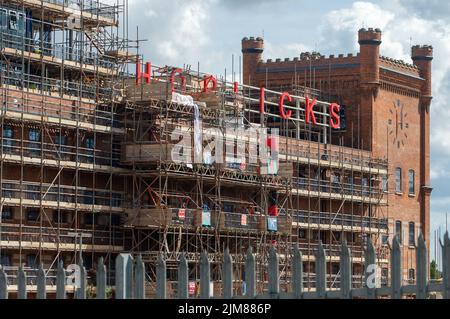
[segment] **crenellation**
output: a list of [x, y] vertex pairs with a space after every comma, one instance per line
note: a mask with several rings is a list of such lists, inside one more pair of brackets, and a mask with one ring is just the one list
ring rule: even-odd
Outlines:
[[379, 58], [382, 66], [383, 65], [388, 66], [392, 68], [392, 67], [399, 70], [400, 71], [405, 72], [409, 72], [413, 74], [418, 75], [418, 70], [417, 66], [414, 65], [406, 62], [402, 60], [390, 58], [385, 56], [380, 56]]

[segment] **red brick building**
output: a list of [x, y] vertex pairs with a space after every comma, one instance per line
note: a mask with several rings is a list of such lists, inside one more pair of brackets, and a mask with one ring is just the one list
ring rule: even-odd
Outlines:
[[[331, 134], [331, 143], [370, 151], [375, 158], [385, 158], [388, 162], [388, 177], [383, 186], [388, 195], [387, 213], [389, 221], [389, 235], [399, 234], [402, 245], [404, 277], [410, 279], [415, 278], [415, 243], [420, 232], [423, 234], [429, 247], [429, 211], [431, 190], [429, 172], [429, 115], [431, 99], [431, 63], [433, 56], [432, 46], [413, 46], [411, 54], [413, 65], [379, 55], [382, 41], [381, 30], [369, 28], [358, 31], [360, 51], [356, 56], [352, 54], [326, 57], [316, 52], [310, 53], [302, 53], [299, 58], [290, 59], [262, 60], [265, 41], [261, 38], [246, 38], [242, 39], [243, 65], [243, 80], [245, 84], [281, 89], [293, 93], [315, 94], [341, 104], [345, 109], [345, 128]], [[384, 238], [377, 244], [382, 245]]]

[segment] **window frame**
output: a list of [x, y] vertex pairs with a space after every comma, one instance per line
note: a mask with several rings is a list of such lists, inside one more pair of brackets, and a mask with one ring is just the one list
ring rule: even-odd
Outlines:
[[[408, 225], [408, 242], [409, 246], [415, 246], [415, 223], [413, 222], [409, 222]], [[411, 231], [412, 229], [412, 233]]]
[[[415, 171], [413, 169], [409, 169], [411, 170], [408, 170], [408, 194], [410, 195], [414, 195], [415, 193]], [[412, 175], [412, 180], [411, 178]]]
[[[12, 220], [13, 218], [13, 214], [12, 207], [8, 206], [4, 206], [2, 209], [1, 214], [1, 220]], [[9, 213], [9, 214], [5, 216], [5, 211], [8, 211]]]
[[[37, 254], [33, 253], [31, 253], [26, 255], [26, 266], [31, 268], [34, 269], [38, 268], [39, 261], [37, 259]], [[30, 261], [31, 259], [35, 259], [34, 260], [31, 264]]]
[[[11, 266], [11, 262], [12, 258], [11, 259], [11, 254], [7, 253], [6, 254], [3, 250], [0, 255], [0, 265], [3, 266], [7, 267]], [[6, 261], [8, 262], [5, 262]]]
[[400, 244], [402, 244], [403, 240], [402, 228], [402, 221], [400, 220], [396, 220], [395, 223], [395, 235], [397, 235], [398, 239]]
[[[32, 222], [38, 222], [39, 220], [40, 215], [40, 211], [37, 209], [28, 209], [26, 212], [26, 217], [27, 221]], [[37, 219], [31, 219], [30, 216], [31, 213], [34, 213], [35, 212], [37, 213], [36, 218]]]
[[3, 138], [8, 138], [10, 139], [14, 137], [14, 131], [12, 127], [13, 126], [8, 125], [4, 125], [3, 128]]
[[62, 211], [58, 212], [56, 209], [53, 213], [52, 219], [53, 223], [58, 224], [67, 224], [67, 220], [68, 220], [66, 212]]
[[[95, 141], [94, 137], [86, 137], [85, 144], [86, 149], [90, 150], [94, 150], [95, 148]], [[92, 144], [91, 146], [91, 142], [92, 140]]]
[[383, 175], [382, 178], [382, 191], [386, 193], [387, 191], [388, 193], [389, 182], [388, 175]]
[[3, 147], [5, 152], [11, 152], [12, 150], [13, 141], [14, 135], [14, 131], [13, 127], [9, 125], [5, 125], [4, 127], [3, 125], [2, 137]]
[[396, 167], [395, 172], [395, 189], [396, 193], [402, 193], [402, 168], [400, 167]]
[[[28, 131], [28, 138], [30, 142], [40, 142], [40, 135], [41, 133], [39, 129], [34, 128], [30, 128]], [[37, 139], [35, 139], [36, 137], [37, 135]]]
[[[19, 31], [19, 19], [18, 12], [17, 12], [13, 10], [9, 10], [8, 15], [8, 29], [12, 31]], [[15, 25], [12, 18], [14, 17], [15, 19]]]
[[8, 10], [4, 8], [0, 8], [0, 29], [5, 30], [7, 30], [9, 27], [9, 17]]

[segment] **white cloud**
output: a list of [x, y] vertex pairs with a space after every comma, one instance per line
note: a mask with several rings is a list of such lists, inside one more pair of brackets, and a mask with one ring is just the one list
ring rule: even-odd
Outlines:
[[[131, 0], [129, 3], [129, 25], [139, 25], [139, 38], [147, 40], [141, 43], [140, 52], [145, 54], [145, 58], [157, 64], [162, 65], [168, 64], [175, 65], [182, 65], [183, 63], [197, 61], [198, 57], [202, 55], [202, 50], [209, 44], [210, 38], [210, 29], [211, 17], [209, 13], [210, 7], [217, 0], [175, 0], [169, 1], [147, 0]], [[134, 36], [134, 31], [130, 30], [130, 37]]]
[[295, 57], [299, 57], [301, 52], [310, 51], [314, 50], [310, 47], [302, 43], [275, 44], [265, 39], [264, 46], [264, 53], [265, 59], [271, 58], [272, 59], [280, 58], [284, 59], [286, 57], [292, 58]]
[[[425, 5], [428, 1], [415, 0], [413, 4], [406, 5], [406, 1], [394, 0], [375, 4], [367, 2], [354, 2], [350, 7], [331, 11], [325, 16], [325, 20], [321, 28], [321, 46], [326, 47], [330, 46], [338, 52], [352, 46], [358, 51], [357, 36], [357, 30], [362, 26], [382, 29], [382, 37], [381, 54], [412, 63], [410, 56], [410, 44], [432, 44], [434, 49], [433, 72], [433, 99], [431, 109], [431, 136], [432, 158], [432, 178], [438, 181], [445, 176], [444, 172], [448, 172], [450, 163], [447, 158], [450, 154], [450, 125], [450, 109], [447, 102], [450, 95], [450, 59], [446, 58], [450, 55], [450, 23], [442, 19], [429, 18], [430, 11], [425, 15], [416, 9]], [[441, 8], [433, 2], [435, 12]], [[446, 189], [442, 191], [449, 193]]]

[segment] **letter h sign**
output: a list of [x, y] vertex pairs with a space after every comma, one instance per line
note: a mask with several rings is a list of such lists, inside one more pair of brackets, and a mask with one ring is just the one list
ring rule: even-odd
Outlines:
[[141, 64], [139, 60], [137, 60], [136, 63], [136, 84], [140, 84], [141, 82], [141, 78], [144, 77], [145, 81], [145, 83], [149, 84], [150, 83], [151, 71], [151, 64], [150, 62], [146, 62], [145, 65], [145, 72], [141, 72]]

